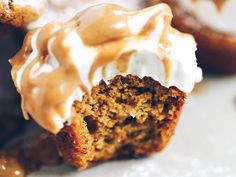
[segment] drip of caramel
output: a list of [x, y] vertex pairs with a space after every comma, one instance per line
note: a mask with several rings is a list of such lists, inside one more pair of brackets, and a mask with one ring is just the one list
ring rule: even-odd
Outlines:
[[[102, 68], [103, 77], [106, 75], [105, 66], [111, 62], [115, 61], [117, 69], [123, 74], [128, 70], [129, 58], [137, 51], [130, 51], [121, 53], [129, 41], [145, 38], [156, 28], [156, 25], [160, 19], [164, 19], [164, 24], [159, 43], [157, 41], [157, 55], [163, 62], [166, 72], [166, 80], [168, 80], [168, 74], [170, 65], [168, 57], [171, 46], [166, 34], [172, 33], [171, 23], [172, 15], [170, 8], [166, 5], [162, 4], [139, 11], [135, 12], [129, 12], [116, 5], [109, 4], [105, 4], [92, 7], [80, 13], [68, 22], [63, 24], [59, 23], [51, 23], [41, 28], [27, 34], [22, 48], [18, 53], [11, 61], [13, 67], [12, 74], [15, 84], [22, 98], [22, 108], [27, 119], [29, 114], [44, 128], [55, 134], [59, 131], [61, 125], [58, 125], [58, 121], [65, 122], [65, 113], [67, 101], [76, 89], [79, 88], [84, 92], [88, 92], [89, 88], [82, 82], [79, 72], [70, 55], [70, 48], [64, 45], [65, 38], [72, 32], [76, 32], [86, 46], [95, 47], [98, 53], [91, 66], [88, 76], [89, 83], [93, 86], [92, 82], [94, 75], [98, 68]], [[138, 34], [133, 34], [130, 30], [128, 21], [133, 18], [138, 19], [140, 15], [151, 12], [153, 9], [157, 9], [153, 15], [149, 18], [141, 30]], [[56, 60], [59, 65], [49, 72], [42, 72], [35, 77], [34, 75], [40, 72], [41, 67], [49, 62], [52, 55]], [[23, 73], [20, 83], [20, 87], [17, 83], [17, 74], [26, 64], [30, 57], [32, 52], [38, 53], [27, 66]], [[35, 35], [37, 49], [33, 49], [32, 40]], [[83, 60], [83, 58], [77, 58], [77, 60]]]
[[[227, 0], [211, 0], [215, 5], [218, 11], [222, 11], [220, 10], [222, 9], [224, 4], [226, 1]], [[192, 0], [193, 3], [194, 1], [194, 3], [200, 0]]]
[[116, 62], [116, 66], [120, 73], [125, 73], [128, 69], [130, 58], [132, 55], [136, 53], [136, 51], [131, 51], [126, 53], [125, 53], [120, 56], [117, 60]]

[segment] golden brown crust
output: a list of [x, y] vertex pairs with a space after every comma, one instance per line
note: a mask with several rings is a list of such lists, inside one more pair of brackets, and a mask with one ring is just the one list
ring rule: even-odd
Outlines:
[[163, 2], [169, 4], [172, 9], [174, 15], [173, 22], [173, 26], [180, 30], [180, 31], [189, 33], [193, 34], [198, 44], [197, 57], [200, 65], [208, 71], [214, 72], [225, 73], [236, 73], [236, 37], [220, 32], [203, 25], [198, 21], [191, 15], [183, 11], [175, 0], [148, 0], [148, 5], [153, 5], [157, 3]]
[[0, 21], [1, 23], [10, 24], [17, 27], [23, 27], [29, 23], [37, 19], [39, 15], [37, 10], [33, 7], [25, 5], [24, 6], [16, 5], [15, 6], [14, 1], [10, 1], [7, 3], [2, 2], [2, 0], [0, 0]]
[[79, 168], [86, 168], [99, 162], [115, 158], [130, 157], [140, 157], [150, 155], [151, 153], [159, 151], [165, 147], [173, 133], [178, 120], [179, 114], [184, 103], [186, 95], [175, 87], [166, 88], [162, 86], [156, 81], [149, 77], [141, 79], [136, 76], [129, 75], [125, 77], [117, 76], [107, 84], [101, 80], [100, 85], [93, 88], [91, 95], [86, 94], [81, 102], [75, 102], [73, 108], [73, 116], [71, 125], [65, 123], [65, 126], [56, 136], [57, 145], [63, 156], [66, 162], [74, 165]]

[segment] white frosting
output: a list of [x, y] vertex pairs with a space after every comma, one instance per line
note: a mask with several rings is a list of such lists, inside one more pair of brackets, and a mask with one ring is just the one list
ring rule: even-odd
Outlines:
[[144, 6], [142, 0], [69, 0], [71, 1], [65, 0], [44, 0], [44, 10], [43, 10], [39, 19], [34, 22], [33, 22], [28, 25], [28, 29], [31, 29], [43, 26], [49, 22], [55, 21], [64, 22], [70, 19], [71, 18], [78, 12], [93, 5], [104, 3], [111, 3], [120, 5], [130, 10], [135, 10], [139, 9]]
[[31, 62], [35, 60], [37, 55], [38, 55], [38, 52], [36, 43], [39, 32], [39, 29], [32, 37], [31, 41], [32, 47], [32, 52], [27, 59], [25, 63], [19, 70], [16, 76], [16, 87], [20, 89], [21, 87], [21, 83], [23, 75], [23, 74], [25, 71], [27, 67]]
[[[167, 82], [165, 82], [165, 71], [163, 63], [158, 57], [157, 48], [163, 29], [164, 23], [164, 18], [163, 20], [159, 20], [154, 31], [146, 38], [139, 38], [128, 41], [125, 48], [121, 51], [120, 55], [134, 50], [138, 52], [131, 57], [127, 73], [120, 73], [116, 67], [115, 61], [109, 64], [105, 68], [106, 77], [102, 77], [102, 70], [101, 68], [97, 70], [92, 82], [93, 85], [89, 84], [88, 74], [98, 52], [96, 48], [85, 45], [79, 35], [74, 31], [70, 33], [64, 41], [64, 45], [70, 48], [71, 53], [70, 55], [78, 69], [82, 81], [87, 88], [91, 89], [95, 85], [97, 85], [102, 79], [108, 81], [118, 74], [126, 75], [129, 74], [137, 75], [141, 78], [145, 76], [149, 76], [158, 81], [163, 85], [167, 87], [172, 86], [176, 86], [181, 90], [188, 93], [192, 91], [194, 85], [202, 80], [202, 71], [197, 65], [195, 54], [196, 48], [196, 44], [193, 38], [187, 35], [175, 35], [171, 33], [168, 36], [172, 46], [169, 58], [171, 65], [169, 78]], [[142, 28], [143, 28], [150, 17], [159, 9], [156, 8], [151, 11], [148, 12], [130, 19], [128, 24], [134, 35], [140, 33]], [[83, 60], [79, 60], [79, 58], [83, 58]]]
[[[192, 36], [178, 33], [168, 33], [167, 36], [170, 42], [169, 54], [165, 57], [169, 60], [170, 66], [169, 71], [166, 71], [162, 60], [157, 56], [159, 56], [157, 48], [160, 44], [160, 38], [163, 33], [164, 27], [164, 17], [161, 19], [157, 20], [156, 26], [150, 34], [144, 37], [130, 38], [126, 40], [126, 45], [117, 57], [118, 58], [123, 54], [132, 51], [136, 51], [130, 58], [127, 71], [122, 73], [117, 69], [116, 60], [114, 60], [105, 66], [105, 71], [102, 75], [102, 69], [98, 68], [95, 72], [91, 85], [88, 77], [91, 66], [99, 52], [97, 47], [86, 45], [80, 36], [75, 30], [69, 33], [63, 42], [63, 45], [71, 50], [69, 54], [75, 65], [78, 70], [78, 73], [83, 84], [90, 90], [102, 80], [107, 81], [119, 74], [124, 76], [130, 74], [139, 76], [141, 78], [148, 76], [158, 81], [163, 85], [167, 87], [171, 86], [175, 86], [184, 92], [190, 93], [196, 83], [202, 81], [202, 71], [197, 65], [195, 54], [196, 48], [196, 44]], [[148, 21], [151, 16], [157, 12], [159, 12], [162, 6], [157, 6], [140, 14], [128, 19], [128, 25], [130, 30], [134, 35], [139, 34]], [[64, 111], [65, 112], [64, 117], [59, 117], [56, 112], [52, 118], [58, 128], [58, 130], [63, 127], [64, 122], [69, 119], [71, 112], [70, 112], [72, 104], [75, 100], [81, 100], [83, 95], [82, 90], [78, 87], [73, 92], [66, 102], [67, 104]], [[38, 29], [35, 33], [31, 40], [33, 51], [30, 55], [25, 63], [18, 72], [16, 78], [16, 85], [20, 92], [22, 78], [24, 71], [31, 62], [36, 59], [35, 57], [38, 53], [36, 45], [36, 40], [41, 29]], [[51, 50], [51, 45], [56, 36], [50, 39], [48, 46], [49, 58], [48, 62], [41, 66], [40, 70], [36, 73], [32, 70], [30, 76], [36, 79], [42, 72], [50, 72], [59, 66], [56, 59]], [[166, 74], [170, 75], [166, 81]], [[60, 30], [56, 25], [55, 30]]]
[[[131, 57], [129, 67], [127, 73], [120, 73], [115, 66], [115, 63], [111, 63], [106, 66], [106, 77], [102, 78], [101, 69], [98, 69], [93, 79], [93, 85], [89, 84], [88, 74], [92, 64], [97, 56], [98, 52], [96, 48], [90, 46], [86, 46], [76, 31], [69, 33], [64, 41], [64, 45], [70, 48], [70, 55], [78, 69], [82, 82], [89, 88], [98, 84], [99, 81], [103, 79], [107, 81], [114, 77], [115, 75], [120, 74], [126, 75], [129, 74], [137, 75], [141, 78], [145, 76], [149, 76], [160, 82], [163, 85], [167, 87], [172, 86], [176, 86], [181, 90], [188, 93], [192, 91], [195, 83], [200, 82], [202, 78], [202, 71], [197, 65], [195, 54], [196, 48], [196, 44], [193, 38], [188, 35], [181, 35], [181, 36], [170, 33], [168, 37], [172, 44], [172, 46], [169, 58], [171, 63], [170, 68], [170, 76], [167, 82], [165, 82], [165, 72], [163, 63], [158, 56], [156, 47], [158, 44], [163, 28], [163, 20], [160, 20], [155, 29], [148, 38], [138, 38], [127, 42], [126, 46], [120, 54], [135, 50], [138, 52]], [[128, 24], [131, 30], [135, 34], [139, 33], [142, 28], [146, 23], [145, 23], [155, 11], [144, 14], [142, 17], [136, 15], [136, 19], [130, 19]], [[39, 32], [36, 32], [32, 38], [33, 51], [23, 66], [19, 71], [17, 77], [17, 86], [20, 87], [23, 72], [32, 61], [38, 53], [35, 44]], [[50, 72], [57, 67], [57, 61], [50, 49], [52, 42], [49, 42], [48, 50], [50, 59], [48, 63], [41, 66], [40, 73], [32, 73], [32, 76], [37, 77], [42, 72]], [[83, 60], [79, 60], [79, 58], [83, 58]], [[134, 22], [136, 22], [134, 26]]]
[[218, 10], [214, 2], [210, 0], [199, 0], [195, 2], [191, 0], [178, 0], [179, 4], [181, 5], [183, 9], [190, 13], [191, 13], [201, 22], [205, 25], [219, 31], [234, 35], [236, 35], [236, 22], [235, 24], [236, 16], [236, 1], [234, 0], [226, 0], [221, 10]]

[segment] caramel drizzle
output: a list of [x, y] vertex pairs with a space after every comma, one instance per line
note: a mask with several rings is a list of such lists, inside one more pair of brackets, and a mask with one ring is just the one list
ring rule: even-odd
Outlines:
[[[228, 0], [211, 0], [215, 5], [218, 11], [221, 11], [223, 7], [224, 3]], [[200, 0], [192, 0], [193, 3], [194, 1], [194, 3]]]
[[[22, 106], [26, 119], [29, 112], [41, 126], [53, 133], [58, 133], [57, 121], [52, 119], [53, 115], [58, 114], [60, 119], [64, 118], [66, 102], [75, 89], [79, 87], [83, 92], [89, 92], [88, 88], [83, 84], [76, 67], [69, 55], [70, 49], [63, 45], [63, 42], [69, 33], [75, 30], [82, 39], [84, 43], [88, 46], [96, 47], [99, 52], [90, 69], [88, 78], [91, 85], [96, 70], [101, 66], [103, 73], [103, 78], [106, 74], [105, 67], [110, 62], [115, 61], [117, 67], [121, 73], [125, 73], [128, 69], [129, 59], [135, 51], [131, 51], [127, 53], [120, 54], [122, 50], [126, 45], [127, 41], [137, 38], [144, 38], [151, 33], [160, 19], [164, 17], [164, 24], [163, 31], [157, 49], [157, 54], [164, 64], [166, 73], [166, 82], [168, 79], [168, 74], [170, 65], [168, 57], [170, 51], [171, 45], [167, 38], [167, 34], [171, 33], [172, 29], [170, 25], [172, 17], [171, 11], [169, 7], [163, 4], [159, 6], [159, 10], [151, 17], [138, 35], [132, 34], [128, 26], [128, 19], [139, 15], [143, 13], [147, 13], [151, 9], [145, 9], [139, 12], [128, 12], [116, 5], [107, 4], [105, 5], [96, 6], [82, 12], [66, 24], [52, 23], [47, 25], [40, 30], [37, 39], [37, 46], [38, 54], [34, 60], [28, 65], [22, 76], [21, 86], [18, 90], [22, 97]], [[16, 76], [18, 71], [24, 64], [29, 55], [27, 51], [32, 51], [31, 40], [35, 32], [30, 32], [26, 37], [23, 47], [17, 55], [13, 58], [11, 62], [13, 66], [12, 74], [16, 85]], [[44, 64], [48, 62], [49, 52], [48, 46], [51, 39], [54, 39], [51, 45], [51, 51], [59, 63], [59, 67], [50, 72], [43, 72], [36, 78], [32, 78], [32, 73], [37, 65], [36, 72]], [[77, 59], [82, 61], [82, 58]]]
[[158, 57], [162, 60], [165, 70], [165, 85], [168, 85], [168, 81], [170, 76], [170, 73], [171, 63], [168, 57], [171, 51], [172, 46], [171, 42], [167, 39], [167, 35], [170, 33], [174, 33], [174, 32], [171, 26], [172, 14], [170, 9], [161, 9], [163, 10], [161, 14], [160, 12], [154, 15], [147, 24], [142, 31], [141, 34], [145, 36], [146, 35], [152, 31], [152, 29], [154, 29], [156, 24], [155, 22], [162, 17], [164, 17], [164, 27], [161, 37], [160, 35], [160, 40], [157, 47], [157, 53]]

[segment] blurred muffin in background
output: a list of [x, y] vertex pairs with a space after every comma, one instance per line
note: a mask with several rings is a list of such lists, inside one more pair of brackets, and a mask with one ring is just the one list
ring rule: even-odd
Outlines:
[[43, 6], [43, 1], [46, 1], [44, 0], [23, 0], [25, 1], [17, 0], [0, 0], [0, 22], [3, 23], [10, 24], [14, 26], [20, 27], [24, 26], [33, 21], [37, 19], [41, 11], [41, 9]]
[[196, 40], [198, 44], [198, 49], [197, 53], [199, 64], [207, 71], [221, 73], [236, 73], [236, 22], [235, 24], [236, 15], [235, 11], [236, 7], [236, 0], [207, 0], [209, 1], [201, 0], [148, 0], [148, 5], [151, 5], [162, 2], [169, 4], [171, 6], [174, 16], [173, 25], [181, 31], [190, 33], [194, 35]]
[[12, 28], [12, 27], [1, 24], [0, 25], [1, 32], [0, 37], [0, 106], [0, 127], [1, 131], [0, 136], [0, 146], [3, 146], [5, 141], [8, 140], [20, 131], [23, 127], [22, 122], [23, 122], [22, 115], [20, 109], [20, 104], [19, 97], [16, 93], [14, 86], [11, 81], [10, 66], [8, 59], [15, 54], [19, 47], [21, 43], [23, 37], [20, 31]]

